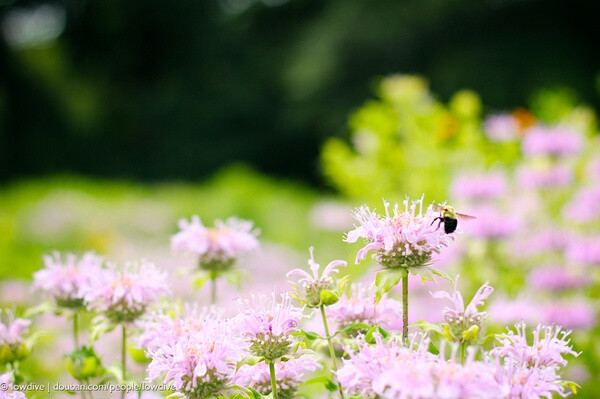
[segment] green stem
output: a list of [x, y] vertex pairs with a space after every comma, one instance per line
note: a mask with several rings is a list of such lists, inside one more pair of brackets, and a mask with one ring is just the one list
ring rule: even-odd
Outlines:
[[76, 311], [74, 311], [73, 316], [73, 334], [74, 338], [75, 350], [79, 349], [79, 313]]
[[[93, 399], [93, 395], [92, 390], [88, 390], [87, 393], [90, 399]], [[88, 379], [86, 379], [86, 383], [88, 386], [88, 388], [90, 384], [90, 380]]]
[[211, 305], [216, 305], [216, 298], [217, 300], [216, 293], [216, 275], [213, 273], [211, 273]]
[[[122, 383], [125, 384], [126, 378], [127, 377], [126, 368], [126, 327], [124, 323], [122, 326], [122, 354], [121, 352], [122, 358]], [[126, 393], [124, 389], [121, 393], [121, 399], [124, 399]]]
[[407, 346], [408, 338], [408, 275], [402, 278], [402, 295], [403, 317], [403, 321], [402, 340], [403, 344]]
[[[337, 371], [337, 360], [329, 331], [325, 310], [322, 304], [320, 308], [322, 317], [329, 348], [330, 354], [332, 361], [332, 367], [334, 371]], [[338, 387], [340, 395], [340, 398], [344, 399], [343, 391], [341, 386], [338, 382]], [[337, 375], [336, 378], [337, 380]]]
[[269, 362], [269, 366], [271, 381], [273, 399], [278, 399], [277, 390], [276, 379], [274, 363], [273, 362]]

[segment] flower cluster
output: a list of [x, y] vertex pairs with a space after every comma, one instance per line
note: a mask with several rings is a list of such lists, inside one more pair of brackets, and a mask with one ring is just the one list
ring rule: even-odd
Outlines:
[[[297, 397], [298, 386], [304, 379], [306, 374], [322, 368], [315, 356], [307, 354], [294, 358], [290, 359], [284, 362], [279, 362], [275, 363], [275, 372], [278, 397], [281, 399], [293, 399]], [[263, 395], [267, 395], [271, 394], [272, 390], [269, 367], [265, 362], [262, 362], [252, 365], [245, 364], [240, 367], [235, 375], [234, 382], [237, 386], [251, 387], [255, 389]]]
[[346, 266], [346, 261], [336, 260], [330, 262], [320, 275], [319, 273], [320, 265], [314, 261], [314, 248], [310, 246], [310, 258], [308, 262], [312, 275], [301, 269], [294, 269], [287, 274], [288, 278], [295, 275], [301, 277], [298, 281], [301, 287], [296, 287], [296, 295], [298, 300], [312, 308], [316, 308], [322, 305], [328, 306], [333, 304], [339, 300], [339, 292], [335, 293], [333, 291], [343, 291], [343, 286], [338, 290], [338, 286], [331, 276], [340, 272], [335, 268], [341, 266]]
[[154, 380], [162, 377], [164, 383], [171, 383], [177, 391], [192, 399], [199, 399], [221, 394], [231, 388], [231, 382], [236, 370], [236, 365], [243, 353], [242, 343], [235, 334], [234, 329], [230, 320], [220, 317], [215, 312], [205, 311], [201, 313], [193, 310], [182, 318], [175, 318], [170, 320], [166, 317], [157, 319], [153, 334], [146, 337], [147, 352], [152, 361], [148, 366], [148, 380]]
[[202, 269], [221, 271], [229, 268], [241, 254], [257, 250], [259, 246], [258, 240], [256, 238], [259, 232], [254, 228], [252, 222], [231, 217], [224, 221], [217, 220], [212, 228], [206, 227], [198, 216], [193, 216], [189, 222], [183, 218], [179, 223], [180, 231], [171, 238], [171, 245], [173, 250], [190, 252], [198, 256], [199, 265]]
[[56, 252], [51, 255], [44, 256], [44, 260], [45, 268], [34, 273], [34, 279], [33, 288], [42, 290], [55, 299], [57, 305], [61, 307], [72, 308], [79, 308], [85, 305], [84, 300], [85, 295], [88, 291], [92, 282], [100, 272], [102, 264], [102, 259], [92, 252], [87, 252], [79, 259], [73, 254], [68, 254], [62, 259], [60, 253]]
[[423, 198], [409, 204], [408, 198], [404, 202], [404, 211], [400, 210], [397, 203], [393, 209], [393, 215], [389, 211], [390, 203], [384, 202], [386, 212], [385, 216], [380, 216], [368, 207], [364, 205], [355, 210], [354, 215], [359, 224], [355, 229], [347, 233], [346, 242], [352, 243], [363, 237], [368, 242], [358, 253], [356, 259], [357, 263], [366, 258], [368, 252], [375, 251], [375, 259], [383, 268], [392, 268], [403, 267], [407, 268], [423, 266], [429, 264], [432, 254], [438, 253], [452, 241], [452, 235], [444, 234], [444, 229], [440, 229], [436, 220], [438, 216], [434, 211], [434, 207], [430, 204], [423, 214]]
[[389, 328], [396, 326], [402, 315], [402, 307], [401, 303], [384, 295], [378, 303], [375, 302], [375, 286], [367, 286], [361, 283], [353, 283], [349, 294], [342, 296], [338, 302], [327, 309], [327, 317], [337, 322], [339, 328], [342, 329], [356, 323], [374, 325], [378, 324], [385, 328]]
[[90, 304], [91, 308], [105, 315], [114, 323], [131, 322], [139, 318], [160, 295], [170, 293], [166, 283], [167, 276], [152, 263], [143, 260], [138, 263], [126, 263], [122, 269], [113, 264], [109, 264], [107, 268], [100, 271], [87, 291], [84, 298]]
[[262, 294], [256, 295], [252, 294], [250, 300], [244, 300], [240, 298], [236, 299], [240, 312], [237, 321], [239, 330], [249, 346], [249, 351], [252, 355], [266, 359], [270, 361], [275, 360], [285, 355], [291, 354], [294, 339], [291, 333], [298, 331], [300, 321], [303, 317], [302, 310], [292, 304], [291, 296], [285, 294], [281, 294], [281, 302], [278, 303], [275, 292], [269, 296]]

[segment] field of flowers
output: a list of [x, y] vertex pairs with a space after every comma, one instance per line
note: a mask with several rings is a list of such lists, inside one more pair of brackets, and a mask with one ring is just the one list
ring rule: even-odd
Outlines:
[[375, 98], [368, 101], [350, 117], [350, 140], [331, 138], [322, 149], [322, 172], [339, 194], [325, 194], [300, 184], [268, 178], [242, 166], [232, 166], [201, 185], [178, 183], [148, 185], [65, 176], [21, 182], [4, 188], [0, 195], [0, 303], [3, 309], [0, 327], [0, 397], [162, 398], [487, 398], [594, 397], [600, 377], [598, 306], [600, 251], [600, 151], [595, 112], [557, 90], [535, 94], [529, 107], [503, 111], [485, 110], [476, 92], [460, 91], [446, 104], [439, 102], [419, 76], [391, 76], [380, 81]]

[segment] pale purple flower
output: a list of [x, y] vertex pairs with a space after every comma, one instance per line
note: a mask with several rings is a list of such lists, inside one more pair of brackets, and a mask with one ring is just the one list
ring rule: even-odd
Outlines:
[[445, 291], [437, 291], [430, 294], [437, 299], [447, 299], [452, 303], [453, 307], [447, 307], [443, 309], [443, 315], [444, 319], [448, 324], [455, 337], [463, 341], [462, 332], [469, 330], [471, 327], [476, 326], [481, 330], [486, 326], [488, 320], [488, 316], [487, 312], [478, 310], [479, 307], [484, 305], [484, 301], [492, 294], [493, 288], [486, 283], [480, 287], [470, 302], [465, 306], [462, 295], [458, 289], [458, 276], [456, 276], [454, 282], [452, 293]]
[[500, 239], [509, 237], [516, 233], [521, 226], [521, 222], [518, 218], [511, 214], [506, 214], [491, 206], [480, 206], [478, 207], [469, 209], [469, 214], [477, 217], [477, 219], [469, 220], [464, 226], [465, 233], [481, 238], [488, 239]]
[[366, 343], [364, 336], [359, 336], [355, 339], [356, 349], [346, 348], [349, 357], [343, 359], [343, 366], [338, 370], [337, 375], [338, 382], [352, 395], [367, 399], [377, 398], [379, 393], [387, 387], [387, 376], [384, 372], [391, 369], [397, 365], [404, 366], [404, 371], [396, 376], [399, 384], [406, 382], [405, 386], [410, 388], [412, 392], [417, 392], [421, 395], [416, 397], [427, 397], [433, 393], [434, 383], [430, 374], [431, 364], [435, 358], [428, 350], [430, 341], [426, 335], [418, 334], [413, 335], [409, 347], [403, 346], [399, 341], [392, 339], [385, 342], [379, 334], [374, 334], [375, 344], [371, 345]]
[[509, 399], [552, 399], [555, 393], [562, 397], [568, 396], [569, 392], [562, 386], [560, 377], [557, 373], [556, 369], [552, 367], [547, 367], [539, 368], [535, 367], [531, 368], [524, 365], [520, 365], [509, 362], [504, 366], [499, 369], [496, 377], [499, 382], [506, 384], [510, 387], [510, 391], [506, 398]]
[[294, 269], [287, 274], [287, 277], [296, 276], [301, 278], [297, 281], [300, 285], [299, 290], [300, 300], [306, 302], [307, 306], [312, 307], [318, 307], [322, 305], [321, 292], [324, 290], [332, 291], [336, 289], [336, 284], [331, 276], [339, 272], [338, 267], [346, 266], [346, 262], [341, 260], [334, 260], [327, 265], [320, 274], [320, 265], [314, 261], [314, 248], [310, 246], [310, 258], [308, 262], [311, 274], [301, 269]]
[[153, 264], [145, 260], [138, 263], [126, 263], [122, 269], [113, 264], [108, 264], [107, 269], [102, 269], [85, 294], [85, 300], [89, 302], [92, 309], [102, 313], [115, 322], [131, 322], [143, 315], [146, 311], [161, 295], [169, 293], [166, 273], [160, 270]]
[[454, 179], [451, 189], [453, 198], [474, 201], [495, 199], [504, 195], [507, 190], [506, 176], [502, 172], [494, 171], [490, 172], [477, 174], [466, 174], [460, 175]]
[[[282, 399], [291, 399], [297, 397], [298, 386], [305, 381], [310, 373], [322, 367], [313, 355], [305, 354], [284, 362], [278, 362], [274, 364], [275, 370], [278, 397]], [[269, 366], [266, 362], [260, 362], [253, 365], [244, 364], [238, 370], [234, 378], [235, 385], [254, 388], [260, 393], [264, 395], [269, 395], [272, 391]]]
[[34, 273], [33, 289], [43, 291], [48, 295], [54, 298], [56, 302], [59, 306], [70, 307], [79, 307], [84, 305], [84, 297], [86, 293], [93, 281], [101, 273], [102, 259], [93, 252], [87, 252], [79, 260], [75, 255], [70, 253], [63, 257], [57, 251], [51, 255], [44, 255], [44, 260], [45, 268]]
[[331, 306], [326, 309], [327, 318], [335, 321], [340, 330], [354, 323], [362, 323], [370, 325], [380, 324], [384, 328], [388, 328], [402, 317], [402, 306], [400, 302], [389, 298], [385, 294], [377, 304], [375, 302], [375, 287], [371, 285], [367, 286], [361, 283], [354, 283], [351, 287], [351, 291], [350, 295], [344, 294], [337, 303]]
[[583, 223], [597, 222], [600, 217], [600, 186], [595, 186], [582, 188], [576, 192], [574, 196], [563, 208], [563, 215], [568, 219]]
[[24, 343], [31, 321], [26, 319], [19, 318], [15, 318], [13, 314], [10, 310], [4, 310], [6, 311], [0, 313], [1, 316], [4, 312], [7, 316], [2, 318], [5, 320], [0, 320], [0, 364], [3, 364], [17, 362], [25, 359], [29, 354], [29, 350]]
[[553, 301], [543, 304], [541, 308], [542, 320], [543, 324], [554, 324], [562, 326], [566, 328], [575, 329], [588, 329], [596, 326], [596, 312], [593, 305], [582, 299], [570, 299], [566, 300]]
[[532, 334], [533, 339], [530, 345], [527, 338], [527, 329], [526, 324], [521, 322], [514, 325], [516, 331], [508, 330], [507, 334], [497, 335], [497, 339], [499, 343], [490, 353], [505, 358], [512, 364], [533, 368], [537, 368], [559, 366], [564, 366], [568, 363], [562, 356], [569, 355], [578, 356], [579, 354], [573, 350], [568, 338], [571, 332], [562, 330], [560, 326], [552, 326], [539, 324]]
[[528, 280], [528, 285], [534, 288], [551, 291], [556, 291], [581, 287], [584, 286], [589, 285], [591, 282], [587, 276], [581, 273], [575, 273], [572, 269], [556, 265], [558, 266], [552, 266], [536, 267], [529, 273]]
[[12, 372], [8, 372], [10, 373], [0, 374], [0, 399], [27, 399], [24, 393], [14, 390], [13, 384], [14, 384], [13, 380], [13, 376]]
[[566, 164], [535, 163], [531, 164], [525, 164], [518, 168], [517, 173], [517, 181], [521, 186], [532, 189], [551, 188], [564, 187], [570, 184], [574, 178], [574, 173], [572, 168]]
[[534, 126], [527, 130], [522, 143], [522, 149], [524, 154], [528, 156], [542, 155], [557, 156], [577, 155], [581, 150], [583, 145], [583, 136], [578, 132], [568, 128], [559, 126], [553, 127]]
[[537, 323], [541, 321], [541, 317], [539, 305], [534, 302], [531, 298], [519, 297], [521, 298], [511, 299], [503, 298], [497, 299], [490, 303], [489, 310], [489, 314], [493, 315], [493, 323], [502, 325], [509, 324], [518, 322]]
[[370, 251], [376, 251], [375, 258], [383, 267], [416, 267], [428, 265], [431, 261], [432, 254], [438, 253], [453, 240], [453, 235], [445, 233], [443, 228], [439, 228], [435, 218], [439, 216], [432, 205], [428, 206], [423, 214], [423, 198], [409, 204], [408, 198], [404, 202], [404, 211], [400, 211], [398, 204], [394, 206], [392, 215], [389, 210], [389, 203], [384, 201], [386, 212], [385, 216], [380, 216], [365, 205], [356, 209], [354, 215], [359, 224], [355, 229], [347, 233], [345, 241], [351, 243], [357, 242], [361, 238], [365, 239], [368, 244], [357, 252], [356, 263], [364, 259]]
[[259, 243], [256, 237], [259, 233], [254, 227], [252, 222], [232, 217], [228, 218], [225, 222], [217, 220], [214, 227], [205, 227], [198, 216], [193, 216], [189, 222], [183, 218], [179, 223], [180, 231], [171, 238], [171, 245], [173, 250], [179, 252], [190, 252], [198, 256], [201, 267], [211, 268], [218, 264], [221, 268], [230, 266], [242, 254], [255, 251], [259, 248]]
[[578, 264], [589, 266], [596, 266], [600, 265], [600, 235], [590, 235], [588, 236], [583, 236], [573, 240], [566, 250], [566, 257], [571, 261]]
[[19, 318], [15, 318], [13, 314], [10, 310], [3, 310], [6, 316], [4, 321], [0, 320], [0, 345], [5, 346], [5, 345], [10, 346], [17, 345], [22, 343], [31, 323], [30, 320]]
[[281, 294], [281, 301], [277, 301], [276, 294], [272, 293], [269, 297], [261, 293], [257, 295], [251, 294], [250, 300], [235, 299], [241, 312], [237, 317], [237, 322], [240, 334], [244, 337], [249, 346], [249, 350], [253, 355], [271, 360], [290, 354], [294, 338], [291, 334], [299, 330], [298, 325], [303, 316], [302, 309], [292, 305], [291, 297], [287, 294]]
[[552, 227], [536, 232], [527, 231], [525, 236], [520, 236], [516, 237], [513, 243], [511, 243], [514, 255], [523, 258], [546, 254], [553, 252], [560, 252], [564, 251], [573, 239], [572, 233], [559, 228]]
[[498, 142], [514, 141], [519, 138], [520, 127], [518, 121], [510, 114], [496, 114], [498, 115], [493, 115], [487, 118], [484, 123], [484, 132], [491, 141]]
[[205, 313], [212, 316], [201, 319], [201, 325], [179, 336], [163, 336], [160, 345], [154, 345], [148, 352], [151, 361], [148, 367], [148, 380], [152, 381], [160, 377], [165, 384], [172, 384], [175, 390], [183, 394], [188, 398], [195, 399], [210, 397], [217, 394], [222, 394], [231, 388], [232, 380], [235, 373], [237, 362], [241, 360], [243, 354], [242, 343], [237, 336], [231, 322], [210, 313]]

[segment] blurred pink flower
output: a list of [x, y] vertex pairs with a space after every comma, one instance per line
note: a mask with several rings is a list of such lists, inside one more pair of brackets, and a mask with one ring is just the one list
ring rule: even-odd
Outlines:
[[122, 269], [113, 264], [108, 264], [107, 268], [101, 271], [86, 290], [85, 299], [93, 310], [103, 313], [114, 322], [132, 322], [144, 314], [150, 305], [157, 300], [160, 295], [168, 294], [169, 290], [166, 284], [167, 274], [148, 261], [144, 260], [138, 263], [126, 263]]
[[215, 227], [211, 228], [205, 227], [198, 216], [193, 216], [189, 222], [183, 218], [179, 223], [180, 231], [173, 236], [171, 240], [172, 249], [177, 252], [184, 251], [193, 253], [199, 256], [200, 263], [221, 262], [229, 262], [234, 260], [242, 254], [257, 250], [260, 244], [256, 238], [259, 233], [253, 226], [252, 222], [243, 220], [233, 217], [228, 218], [225, 222], [219, 220], [215, 221]]
[[538, 163], [530, 165], [526, 164], [519, 167], [517, 171], [517, 182], [521, 185], [527, 188], [534, 189], [560, 187], [568, 186], [574, 180], [574, 172], [570, 166], [563, 164], [536, 164]]
[[354, 323], [362, 323], [371, 325], [380, 324], [384, 328], [389, 328], [399, 320], [401, 320], [402, 312], [402, 306], [400, 302], [389, 298], [384, 294], [379, 303], [375, 306], [375, 287], [371, 285], [367, 286], [361, 283], [354, 283], [351, 287], [351, 291], [350, 295], [344, 294], [337, 303], [326, 308], [327, 317], [337, 323], [339, 330]]
[[465, 174], [457, 176], [452, 183], [451, 190], [453, 198], [464, 200], [491, 200], [503, 196], [507, 190], [506, 176], [500, 172], [496, 171], [477, 174]]
[[435, 220], [438, 216], [432, 205], [428, 206], [423, 214], [423, 198], [409, 204], [408, 198], [404, 202], [404, 211], [400, 211], [397, 203], [393, 209], [393, 216], [389, 212], [389, 203], [384, 201], [386, 216], [380, 216], [365, 205], [356, 209], [354, 213], [356, 220], [361, 224], [349, 232], [344, 240], [349, 243], [357, 242], [361, 237], [368, 242], [356, 255], [356, 264], [366, 258], [368, 252], [375, 251], [375, 260], [384, 267], [412, 267], [428, 265], [431, 261], [432, 253], [438, 253], [452, 242], [454, 235], [445, 233], [443, 228], [438, 228]]
[[509, 237], [517, 232], [522, 225], [519, 219], [511, 214], [505, 214], [491, 206], [481, 206], [468, 209], [469, 215], [477, 216], [477, 219], [469, 220], [468, 223], [463, 224], [463, 228], [466, 233], [480, 238], [491, 239], [497, 239]]
[[554, 301], [544, 304], [541, 310], [543, 323], [548, 324], [556, 324], [571, 329], [588, 329], [596, 326], [596, 313], [594, 307], [589, 303], [581, 299], [569, 299], [571, 300]]
[[162, 381], [167, 384], [172, 384], [177, 391], [192, 399], [199, 399], [221, 394], [229, 389], [236, 369], [236, 365], [243, 355], [242, 343], [237, 337], [230, 321], [219, 317], [214, 314], [203, 319], [201, 325], [179, 336], [169, 336], [165, 335], [159, 345], [148, 351], [151, 361], [148, 367], [148, 380], [155, 380], [164, 375]]
[[[275, 363], [275, 371], [278, 396], [284, 398], [295, 398], [298, 386], [306, 379], [306, 375], [322, 367], [314, 356], [306, 354], [291, 359], [287, 361]], [[251, 387], [255, 389], [263, 395], [269, 395], [272, 391], [269, 366], [263, 361], [253, 365], [245, 364], [239, 368], [234, 378], [234, 384], [243, 387]]]
[[3, 310], [6, 315], [5, 320], [0, 320], [0, 346], [14, 346], [22, 343], [28, 331], [31, 321], [26, 319], [19, 318], [15, 318], [13, 314], [10, 310]]
[[491, 141], [498, 142], [515, 141], [519, 136], [519, 130], [520, 130], [518, 122], [511, 114], [496, 114], [498, 115], [493, 115], [487, 118], [484, 123], [484, 132]]
[[537, 125], [528, 129], [523, 139], [522, 146], [523, 153], [528, 156], [539, 155], [561, 156], [576, 155], [581, 151], [583, 144], [583, 136], [577, 131], [564, 127], [557, 126], [553, 127], [546, 127]]
[[566, 258], [577, 264], [593, 266], [597, 266], [600, 265], [600, 235], [589, 235], [591, 236], [580, 237], [573, 240], [566, 250]]
[[59, 306], [70, 307], [79, 307], [84, 305], [84, 297], [93, 281], [101, 274], [101, 268], [103, 260], [93, 252], [87, 252], [79, 259], [73, 254], [69, 253], [62, 259], [59, 252], [55, 252], [51, 255], [44, 255], [45, 268], [35, 272], [33, 276], [34, 280], [33, 285], [33, 290], [42, 290], [48, 295], [54, 298]]
[[0, 283], [0, 303], [9, 303], [12, 305], [30, 305], [37, 302], [39, 299], [36, 295], [32, 295], [30, 284], [24, 280], [5, 280]]
[[289, 295], [283, 293], [278, 303], [275, 292], [268, 296], [261, 293], [257, 295], [251, 294], [250, 300], [236, 299], [240, 312], [236, 319], [239, 332], [245, 339], [249, 346], [249, 350], [254, 356], [263, 357], [270, 360], [275, 359], [290, 353], [292, 344], [294, 340], [291, 333], [298, 331], [299, 322], [303, 318], [302, 309], [294, 306]]
[[24, 393], [14, 390], [13, 387], [14, 381], [12, 371], [4, 374], [0, 374], [0, 399], [27, 399]]
[[563, 215], [568, 219], [583, 223], [590, 222], [597, 222], [600, 217], [600, 185], [596, 186], [580, 188], [574, 196], [563, 208]]
[[512, 253], [519, 258], [523, 258], [546, 254], [550, 252], [560, 252], [564, 251], [572, 240], [572, 233], [568, 231], [558, 228], [552, 227], [539, 231], [527, 231], [523, 235], [516, 236], [511, 244], [512, 248]]
[[541, 322], [541, 316], [539, 307], [534, 301], [529, 298], [521, 298], [513, 299], [501, 298], [491, 302], [488, 308], [488, 312], [491, 320], [494, 324], [501, 325], [512, 324], [517, 322], [536, 323]]
[[545, 266], [543, 267], [537, 267], [531, 270], [528, 277], [528, 286], [538, 289], [552, 291], [581, 287], [590, 284], [591, 282], [588, 277], [580, 273], [573, 272], [572, 270], [564, 266]]

